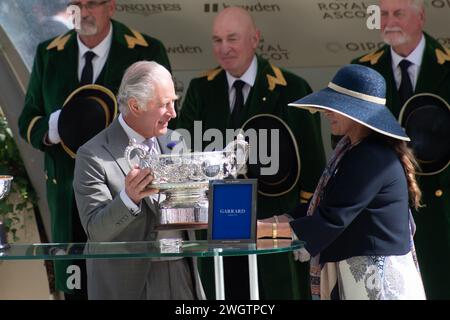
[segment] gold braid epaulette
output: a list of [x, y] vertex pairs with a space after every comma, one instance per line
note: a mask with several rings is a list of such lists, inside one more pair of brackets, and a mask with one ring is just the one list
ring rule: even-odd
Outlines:
[[271, 64], [271, 67], [273, 71], [275, 76], [268, 74], [267, 77], [268, 82], [270, 91], [273, 91], [276, 86], [276, 85], [287, 86], [287, 82], [282, 73], [280, 68], [277, 67]]
[[312, 198], [313, 194], [313, 193], [301, 190], [300, 195], [300, 199], [301, 203], [306, 203]]
[[214, 79], [223, 69], [220, 67], [216, 67], [218, 68], [211, 69], [202, 73], [200, 76], [201, 77], [207, 77], [207, 80], [210, 81], [214, 80]]
[[130, 29], [130, 30], [133, 34], [133, 36], [127, 35], [124, 36], [128, 46], [128, 48], [132, 49], [135, 48], [136, 45], [139, 45], [144, 47], [148, 47], [149, 45], [145, 38], [144, 38], [142, 34], [137, 31]]
[[438, 64], [443, 64], [447, 61], [450, 61], [450, 49], [445, 47], [442, 48], [446, 51], [445, 52], [438, 48], [435, 51]]
[[380, 50], [382, 51], [376, 51], [368, 54], [364, 56], [359, 59], [359, 62], [370, 62], [371, 66], [379, 62], [377, 61], [383, 56], [384, 52], [384, 50]]
[[70, 38], [71, 38], [72, 34], [62, 34], [54, 39], [47, 47], [46, 49], [49, 50], [53, 50], [51, 49], [57, 48], [57, 51], [61, 51], [64, 50], [66, 44]]

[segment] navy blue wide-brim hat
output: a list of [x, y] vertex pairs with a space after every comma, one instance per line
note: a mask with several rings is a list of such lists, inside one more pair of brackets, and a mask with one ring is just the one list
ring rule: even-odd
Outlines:
[[116, 116], [118, 110], [117, 101], [113, 93], [108, 89], [102, 86], [94, 84], [89, 84], [78, 88], [71, 93], [64, 103], [58, 121], [58, 130], [61, 140], [61, 144], [64, 150], [73, 158], [75, 158], [78, 148], [95, 136], [98, 133], [110, 125]]
[[[251, 137], [253, 136], [256, 141], [249, 140], [249, 156], [247, 162], [247, 171], [244, 177], [258, 179], [258, 193], [268, 197], [274, 197], [283, 195], [291, 191], [296, 185], [299, 179], [300, 175], [301, 166], [299, 150], [296, 139], [288, 124], [280, 118], [271, 114], [259, 114], [250, 118], [243, 124], [242, 129]], [[261, 159], [261, 150], [266, 150], [268, 155], [273, 161], [277, 161], [278, 166], [273, 174], [267, 174], [271, 166], [274, 169], [275, 162], [267, 163], [266, 159]], [[273, 135], [278, 141], [272, 141], [272, 130], [276, 130], [277, 136]], [[255, 136], [251, 135], [249, 129], [255, 130]]]
[[381, 134], [397, 139], [405, 141], [410, 141], [404, 130], [386, 106], [386, 84], [383, 76], [376, 71], [368, 67], [354, 64], [342, 66], [326, 88], [306, 96], [288, 105], [291, 106], [310, 110], [311, 111], [322, 111], [329, 110], [343, 115]]
[[433, 175], [441, 172], [449, 166], [450, 162], [450, 145], [449, 141], [450, 133], [450, 105], [443, 99], [436, 95], [428, 93], [420, 93], [410, 98], [404, 105], [401, 110], [399, 117], [400, 124], [405, 128], [406, 132], [411, 139], [410, 146], [414, 151], [417, 160], [422, 170], [416, 174], [423, 175]]

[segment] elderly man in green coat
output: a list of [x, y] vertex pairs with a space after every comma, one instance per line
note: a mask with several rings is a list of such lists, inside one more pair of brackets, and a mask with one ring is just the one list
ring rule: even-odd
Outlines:
[[[178, 118], [177, 128], [187, 129], [195, 140], [202, 138], [194, 136], [194, 121], [201, 121], [203, 132], [209, 129], [217, 129], [225, 136], [225, 130], [239, 128], [249, 119], [258, 114], [268, 114], [275, 115], [284, 120], [292, 131], [300, 152], [301, 166], [300, 179], [290, 191], [278, 196], [258, 195], [258, 219], [270, 218], [275, 214], [282, 214], [294, 208], [302, 200], [307, 201], [313, 192], [324, 165], [324, 153], [321, 135], [319, 115], [288, 107], [287, 104], [312, 92], [305, 80], [270, 63], [254, 54], [261, 36], [248, 12], [240, 8], [231, 7], [222, 11], [214, 20], [212, 37], [214, 54], [220, 66], [191, 81]], [[292, 260], [294, 255], [290, 254], [263, 255], [258, 257], [259, 281], [260, 294], [263, 299], [296, 299], [308, 297], [308, 266]], [[248, 274], [248, 269], [242, 264], [227, 263], [226, 257], [224, 262], [225, 282], [225, 291], [227, 299], [249, 299], [248, 291], [240, 289], [248, 284], [248, 278], [241, 276]], [[200, 262], [203, 269], [201, 274], [208, 298], [212, 298], [212, 269], [203, 258]], [[240, 89], [235, 87], [241, 81]], [[205, 148], [206, 142], [201, 146]]]
[[[47, 182], [47, 198], [51, 215], [52, 242], [86, 242], [86, 237], [80, 223], [72, 188], [74, 165], [75, 161], [62, 147], [57, 127], [59, 114], [65, 100], [74, 90], [84, 84], [95, 83], [106, 87], [116, 94], [120, 85], [123, 73], [132, 63], [142, 60], [153, 60], [170, 69], [169, 61], [163, 44], [158, 40], [133, 30], [122, 24], [111, 19], [115, 11], [116, 1], [84, 0], [72, 3], [80, 7], [81, 17], [81, 29], [71, 31], [42, 43], [38, 46], [22, 113], [19, 119], [19, 127], [21, 136], [34, 147], [45, 153], [45, 171]], [[79, 260], [70, 262], [55, 262], [56, 289], [65, 292], [67, 299], [86, 298], [84, 261]], [[66, 273], [68, 265], [80, 263], [82, 282], [81, 288], [68, 287], [67, 278], [71, 275]]]
[[[425, 13], [422, 0], [380, 0], [379, 4], [381, 9], [381, 35], [387, 45], [374, 52], [351, 61], [368, 66], [378, 71], [385, 77], [387, 84], [387, 105], [397, 118], [400, 114], [405, 102], [411, 95], [421, 93], [433, 93], [450, 103], [450, 50], [443, 47], [434, 39], [423, 31]], [[415, 241], [418, 258], [426, 293], [428, 299], [450, 299], [450, 229], [450, 167], [438, 173], [430, 175], [422, 175], [418, 177], [423, 196], [422, 201], [424, 206], [414, 213], [414, 217], [417, 227]]]

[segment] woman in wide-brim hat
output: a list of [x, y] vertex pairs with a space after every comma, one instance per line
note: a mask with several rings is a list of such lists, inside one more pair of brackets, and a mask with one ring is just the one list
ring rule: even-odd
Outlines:
[[258, 237], [293, 236], [305, 242], [305, 247], [295, 254], [302, 262], [311, 259], [311, 288], [313, 299], [426, 299], [412, 240], [414, 225], [409, 210], [409, 206], [419, 207], [421, 193], [415, 180], [415, 159], [406, 144], [409, 138], [385, 105], [386, 86], [383, 77], [372, 69], [359, 65], [346, 65], [340, 69], [326, 88], [294, 102], [289, 106], [324, 112], [330, 123], [332, 134], [343, 136], [334, 150], [308, 206], [299, 207], [290, 214], [295, 220], [289, 219], [289, 215], [278, 216], [271, 220], [258, 221]]

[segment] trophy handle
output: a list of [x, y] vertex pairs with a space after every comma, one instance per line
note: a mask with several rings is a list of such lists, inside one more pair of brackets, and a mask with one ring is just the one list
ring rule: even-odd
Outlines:
[[131, 156], [133, 152], [134, 151], [139, 160], [140, 167], [141, 169], [149, 167], [149, 160], [150, 152], [149, 148], [145, 145], [137, 143], [135, 139], [130, 139], [129, 145], [125, 150], [124, 156], [131, 170], [132, 169], [134, 168], [133, 162], [131, 160]]
[[229, 143], [225, 148], [224, 151], [234, 153], [236, 157], [236, 166], [237, 174], [245, 174], [247, 170], [247, 168], [246, 164], [248, 159], [249, 153], [249, 146], [248, 142], [245, 141], [244, 136], [240, 133], [239, 133], [234, 141]]

